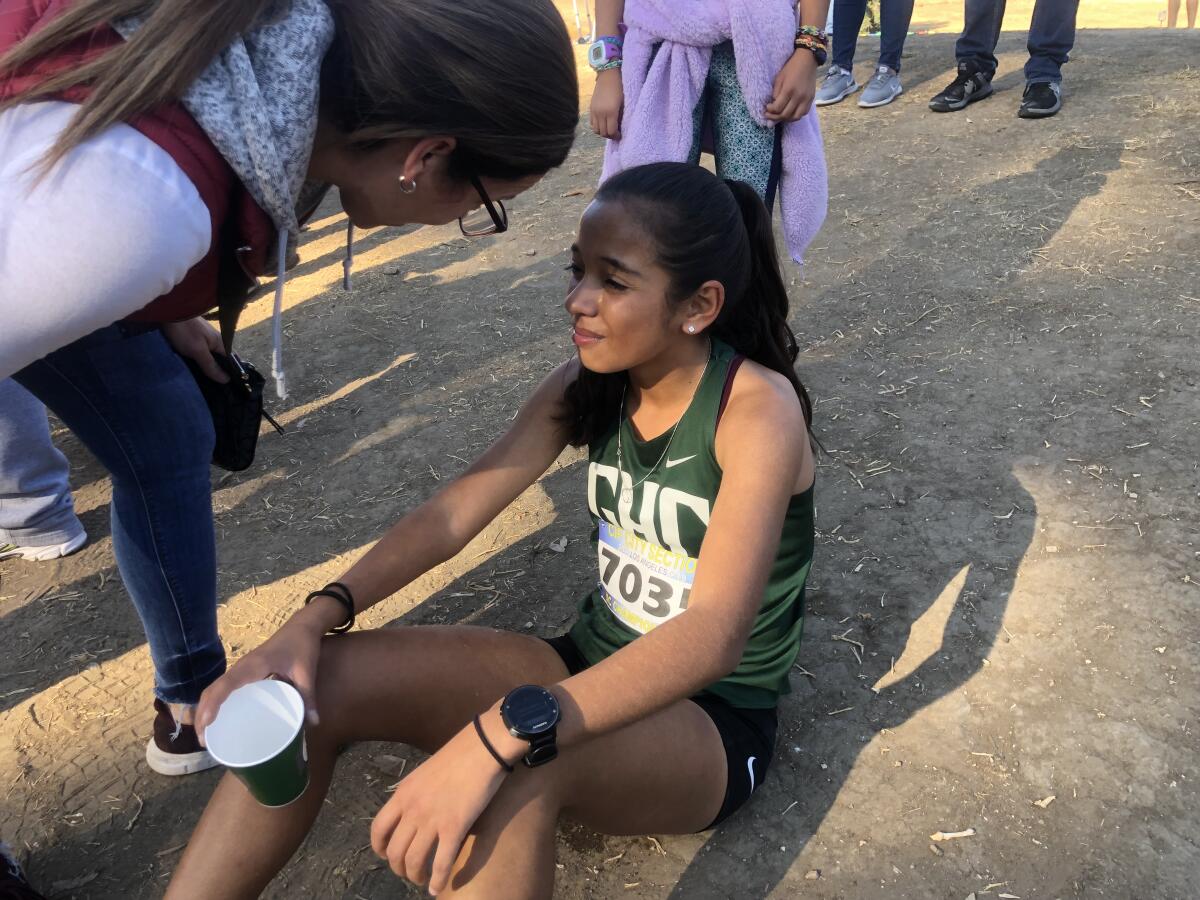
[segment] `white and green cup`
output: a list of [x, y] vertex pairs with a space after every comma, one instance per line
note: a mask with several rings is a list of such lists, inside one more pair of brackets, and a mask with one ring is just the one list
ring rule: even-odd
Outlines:
[[205, 741], [210, 754], [243, 782], [258, 802], [268, 807], [286, 806], [301, 796], [306, 788], [309, 778], [304, 732], [304, 703], [299, 693], [291, 684], [276, 680], [264, 680], [242, 686], [231, 693], [222, 704], [215, 719], [205, 730]]

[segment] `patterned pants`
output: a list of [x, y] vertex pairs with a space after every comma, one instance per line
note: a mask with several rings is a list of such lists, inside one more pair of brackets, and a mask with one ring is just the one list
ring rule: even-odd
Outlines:
[[704, 93], [693, 114], [694, 138], [690, 161], [699, 163], [702, 138], [706, 123], [711, 132], [717, 174], [723, 178], [739, 180], [752, 185], [770, 209], [773, 203], [779, 168], [779, 139], [782, 133], [776, 128], [760, 126], [750, 114], [738, 80], [732, 43], [727, 41], [714, 47]]

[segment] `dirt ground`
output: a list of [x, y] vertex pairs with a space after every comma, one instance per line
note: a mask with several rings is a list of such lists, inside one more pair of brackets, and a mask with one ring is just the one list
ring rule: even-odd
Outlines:
[[[1023, 35], [1004, 35], [996, 96], [958, 115], [936, 116], [925, 105], [952, 67], [952, 35], [912, 37], [905, 61], [905, 97], [875, 112], [844, 104], [822, 113], [831, 177], [830, 215], [803, 268], [790, 267], [801, 374], [817, 400], [819, 540], [806, 631], [770, 777], [752, 803], [713, 834], [610, 839], [568, 826], [560, 839], [558, 895], [564, 898], [1195, 898], [1200, 877], [1200, 617], [1200, 360], [1196, 352], [1200, 303], [1200, 37], [1180, 31], [1083, 31], [1067, 71], [1065, 111], [1043, 123], [1017, 120]], [[533, 383], [571, 351], [561, 301], [566, 247], [598, 173], [601, 143], [584, 132], [569, 163], [513, 205], [508, 237], [468, 243], [452, 228], [379, 230], [361, 238], [354, 291], [339, 288], [343, 220], [334, 209], [310, 228], [288, 301], [285, 342], [294, 396], [274, 409], [289, 433], [264, 435], [255, 467], [240, 476], [215, 471], [222, 633], [235, 657], [262, 641], [314, 587], [338, 573], [393, 520], [460, 470], [508, 421]], [[157, 898], [218, 775], [171, 780], [150, 773], [141, 756], [151, 722], [151, 669], [142, 633], [112, 564], [104, 473], [69, 433], [61, 432], [91, 543], [78, 555], [52, 564], [0, 563], [0, 835], [17, 846], [36, 883], [55, 898]], [[364, 615], [367, 625], [474, 621], [548, 636], [562, 631], [593, 576], [581, 467], [569, 455], [458, 558]], [[330, 898], [418, 897], [369, 854], [367, 826], [408, 753], [391, 746], [362, 745], [348, 751], [320, 823], [268, 896]], [[268, 361], [268, 308], [261, 300], [248, 312], [239, 348], [250, 360]], [[931, 834], [969, 829], [974, 836], [934, 843]]]

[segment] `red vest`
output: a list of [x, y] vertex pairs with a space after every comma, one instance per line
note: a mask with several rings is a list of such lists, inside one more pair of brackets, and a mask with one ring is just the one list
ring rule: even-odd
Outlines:
[[[172, 291], [158, 298], [129, 318], [142, 321], [163, 322], [190, 318], [215, 308], [223, 295], [240, 304], [256, 277], [264, 275], [277, 232], [269, 216], [259, 207], [199, 125], [180, 103], [169, 103], [126, 122], [166, 151], [194, 184], [211, 217], [212, 237], [209, 251]], [[48, 76], [72, 68], [122, 41], [119, 33], [105, 25], [90, 35], [66, 45], [0, 81], [0, 101], [9, 99], [45, 80]], [[0, 55], [65, 10], [72, 0], [0, 0]], [[65, 90], [57, 99], [81, 103], [91, 92], [85, 86]]]

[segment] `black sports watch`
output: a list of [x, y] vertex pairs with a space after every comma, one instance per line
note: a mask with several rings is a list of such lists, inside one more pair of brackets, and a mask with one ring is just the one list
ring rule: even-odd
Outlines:
[[556, 731], [560, 716], [560, 709], [556, 698], [545, 688], [534, 685], [522, 685], [509, 692], [501, 703], [500, 712], [504, 725], [513, 736], [529, 742], [530, 748], [523, 758], [526, 767], [537, 767], [557, 758]]

